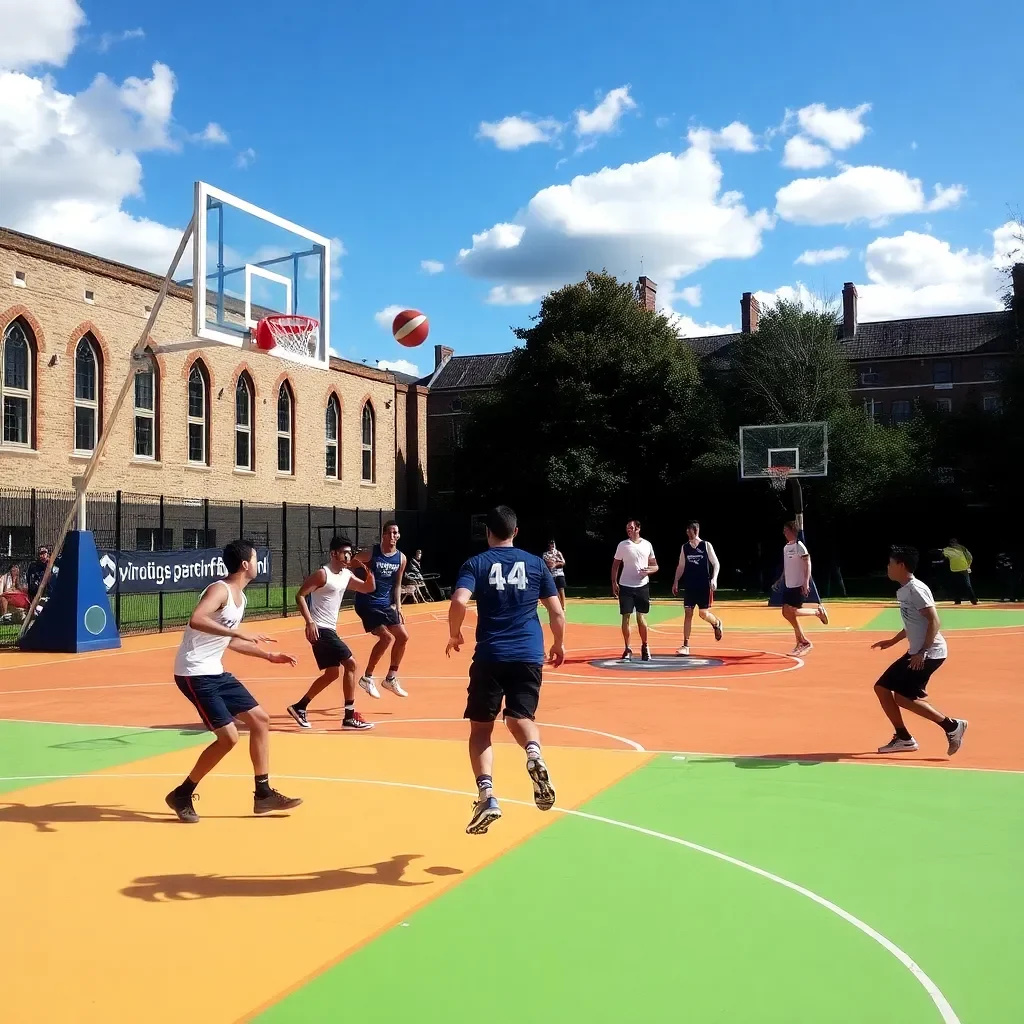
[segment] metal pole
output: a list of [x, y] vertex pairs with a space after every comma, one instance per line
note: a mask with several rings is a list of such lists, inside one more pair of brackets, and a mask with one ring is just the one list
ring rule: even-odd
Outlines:
[[36, 526], [37, 506], [37, 495], [36, 488], [31, 488], [30, 505], [30, 530], [31, 548], [34, 554], [37, 550], [37, 530]]
[[[129, 371], [113, 406], [105, 428], [99, 438], [93, 454], [82, 475], [82, 494], [87, 491], [95, 474], [121, 409], [129, 392], [134, 386], [134, 374], [131, 370], [131, 362], [144, 351], [149, 341], [152, 329], [166, 296], [173, 275], [194, 232], [195, 219], [194, 214], [180, 241], [167, 273], [153, 303], [149, 316], [136, 344], [132, 348], [129, 361]], [[31, 625], [33, 616], [52, 573], [52, 569], [66, 537], [79, 512], [77, 501], [69, 510], [37, 591], [33, 597], [28, 612], [19, 632], [19, 639]]]
[[282, 522], [282, 564], [281, 568], [282, 578], [282, 614], [284, 618], [288, 616], [287, 585], [288, 578], [287, 573], [288, 540], [287, 519], [287, 502], [282, 502], [281, 510]]
[[[161, 494], [159, 504], [159, 549], [163, 550], [164, 524], [165, 520], [164, 502], [165, 500], [163, 494]], [[158, 631], [163, 632], [164, 606], [164, 593], [162, 589], [158, 593]]]
[[312, 507], [310, 503], [307, 503], [307, 562], [306, 573], [311, 572], [312, 557], [311, 546], [312, 524]]
[[[122, 547], [121, 535], [122, 531], [122, 492], [119, 488], [116, 492], [115, 517], [115, 546], [118, 563]], [[119, 567], [115, 567], [115, 621], [119, 630], [121, 626], [121, 599]]]
[[239, 538], [244, 537], [244, 499], [239, 499]]

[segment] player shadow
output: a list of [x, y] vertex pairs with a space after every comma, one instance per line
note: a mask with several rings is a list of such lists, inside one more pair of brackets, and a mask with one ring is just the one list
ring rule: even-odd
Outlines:
[[[152, 735], [148, 729], [143, 731], [133, 731], [111, 736], [93, 737], [87, 739], [70, 741], [49, 745], [48, 749], [76, 751], [115, 749], [134, 746], [134, 740]], [[169, 731], [175, 731], [182, 735], [189, 735], [199, 732], [205, 731], [202, 725], [174, 725], [153, 727]]]
[[[0, 802], [0, 825], [7, 823], [32, 825], [38, 833], [54, 833], [60, 830], [53, 826], [102, 822], [163, 825], [179, 823], [177, 817], [170, 812], [150, 813], [135, 810], [119, 805], [98, 805], [63, 801], [40, 805], [29, 805], [20, 803]], [[250, 814], [232, 815], [204, 815], [208, 818], [222, 820], [248, 820], [254, 816]], [[268, 819], [285, 819], [289, 815], [281, 813], [272, 813], [261, 816]]]
[[[417, 887], [435, 884], [431, 881], [410, 882], [403, 877], [411, 862], [423, 856], [418, 854], [401, 854], [384, 861], [351, 867], [278, 875], [200, 875], [189, 873], [146, 876], [135, 879], [133, 884], [120, 890], [123, 896], [147, 902], [183, 901], [220, 898], [258, 898], [302, 895], [348, 889], [366, 885], [380, 885], [394, 887]], [[425, 873], [441, 877], [462, 874], [461, 869], [439, 865], [423, 869]]]
[[[859, 751], [857, 752], [839, 752], [777, 753], [746, 757], [690, 758], [689, 762], [708, 763], [732, 763], [735, 767], [745, 770], [769, 770], [795, 765], [799, 767], [812, 767], [828, 763], [867, 761], [871, 763], [887, 763], [880, 760], [881, 755], [874, 751]], [[897, 763], [943, 763], [948, 759], [940, 757], [919, 757], [915, 758], [900, 758]]]

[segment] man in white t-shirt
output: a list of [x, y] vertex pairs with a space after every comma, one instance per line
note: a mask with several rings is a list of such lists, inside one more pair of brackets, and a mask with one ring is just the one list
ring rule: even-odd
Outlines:
[[799, 529], [796, 522], [786, 522], [783, 528], [786, 543], [783, 554], [783, 573], [772, 589], [784, 588], [782, 615], [794, 630], [796, 645], [792, 653], [797, 657], [811, 650], [813, 646], [804, 633], [799, 621], [800, 617], [817, 616], [824, 625], [830, 621], [823, 605], [819, 604], [817, 609], [805, 609], [803, 605], [810, 592], [811, 574], [811, 560], [807, 547], [799, 538]]
[[947, 755], [951, 756], [959, 750], [968, 724], [967, 720], [949, 718], [926, 702], [928, 680], [943, 664], [947, 656], [947, 644], [940, 630], [940, 622], [933, 595], [929, 587], [915, 577], [919, 554], [914, 548], [894, 547], [890, 553], [887, 572], [889, 578], [900, 585], [897, 596], [904, 628], [892, 638], [874, 643], [872, 649], [888, 649], [906, 638], [909, 650], [889, 667], [874, 686], [876, 697], [895, 730], [892, 740], [877, 751], [883, 753], [918, 750], [918, 743], [906, 728], [901, 712], [903, 708], [942, 727], [948, 741]]
[[641, 523], [634, 519], [626, 524], [627, 539], [618, 544], [613, 561], [611, 575], [613, 596], [618, 598], [624, 644], [623, 661], [630, 661], [633, 655], [630, 646], [630, 616], [635, 612], [642, 646], [642, 661], [649, 661], [651, 657], [648, 645], [648, 631], [646, 616], [650, 610], [649, 576], [659, 570], [652, 545], [640, 536]]

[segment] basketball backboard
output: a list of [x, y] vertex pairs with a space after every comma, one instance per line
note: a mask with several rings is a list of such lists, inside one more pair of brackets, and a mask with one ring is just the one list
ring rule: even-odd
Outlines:
[[773, 472], [786, 469], [788, 477], [820, 477], [828, 475], [828, 431], [826, 422], [799, 423], [741, 426], [739, 433], [740, 461], [740, 479], [764, 479], [772, 476]]
[[331, 242], [328, 238], [203, 182], [195, 182], [192, 279], [177, 283], [193, 285], [193, 329], [195, 336], [207, 341], [240, 347], [250, 340], [260, 319], [275, 314], [299, 315], [315, 318], [321, 326], [308, 351], [293, 352], [279, 346], [269, 354], [323, 368], [328, 366], [330, 337]]

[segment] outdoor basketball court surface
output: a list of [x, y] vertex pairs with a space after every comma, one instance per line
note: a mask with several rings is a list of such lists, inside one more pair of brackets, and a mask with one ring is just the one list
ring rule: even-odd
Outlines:
[[[239, 658], [232, 663], [275, 720], [271, 782], [306, 801], [291, 815], [253, 817], [251, 768], [243, 742], [199, 789], [200, 824], [186, 828], [169, 814], [163, 800], [208, 739], [170, 677], [176, 634], [128, 638], [121, 651], [79, 656], [9, 654], [0, 658], [0, 901], [3, 1022], [440, 1021], [629, 1021], [1016, 1024], [1024, 1020], [1020, 968], [1024, 939], [1024, 711], [1024, 607], [941, 608], [951, 656], [929, 690], [940, 709], [971, 721], [962, 751], [951, 761], [940, 729], [913, 722], [919, 752], [885, 759], [871, 753], [892, 735], [870, 688], [897, 651], [871, 651], [871, 642], [899, 629], [897, 610], [881, 603], [835, 603], [829, 628], [810, 623], [815, 648], [799, 661], [777, 611], [753, 604], [722, 605], [727, 636], [719, 645], [697, 624], [690, 661], [670, 657], [681, 639], [677, 604], [654, 608], [654, 663], [621, 666], [616, 611], [610, 603], [569, 603], [568, 664], [546, 674], [539, 717], [559, 804], [549, 815], [535, 810], [521, 754], [501, 727], [495, 777], [505, 816], [483, 837], [464, 834], [474, 793], [461, 718], [471, 646], [448, 662], [443, 604], [408, 608], [412, 638], [402, 678], [411, 697], [357, 703], [377, 728], [361, 735], [339, 732], [339, 692], [325, 694], [309, 709], [314, 731], [299, 732], [284, 711], [316, 673], [298, 618], [256, 625], [300, 657], [295, 670]], [[347, 611], [343, 629], [361, 662], [370, 646]]]

